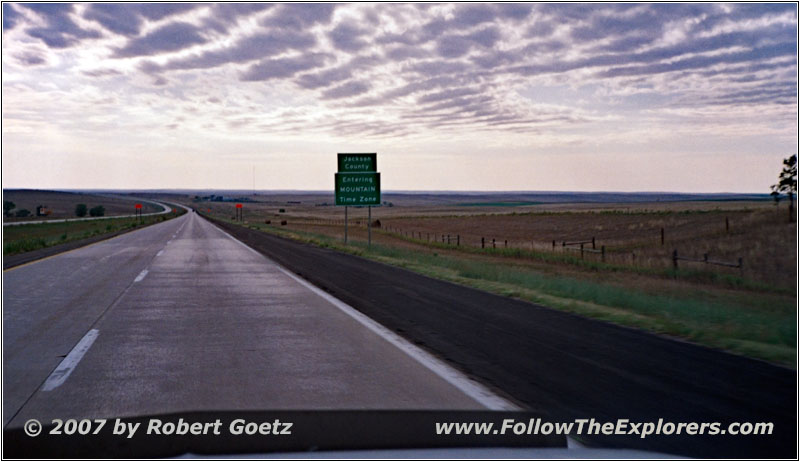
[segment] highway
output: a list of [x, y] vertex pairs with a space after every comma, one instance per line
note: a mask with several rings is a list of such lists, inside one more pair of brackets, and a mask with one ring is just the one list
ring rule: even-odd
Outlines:
[[166, 413], [261, 410], [530, 410], [556, 422], [594, 418], [605, 423], [624, 418], [634, 422], [773, 422], [774, 435], [749, 437], [680, 435], [584, 437], [579, 441], [592, 447], [617, 447], [701, 457], [792, 457], [796, 442], [796, 372], [789, 369], [703, 347], [605, 323], [430, 278], [398, 268], [228, 224], [215, 225], [194, 213], [189, 214], [81, 248], [3, 271], [3, 429], [19, 429], [27, 419], [131, 417]]
[[4, 429], [20, 427], [27, 419], [128, 417], [169, 412], [224, 410], [375, 409], [499, 410], [517, 408], [512, 404], [262, 256], [192, 212], [184, 216], [62, 254], [6, 270], [3, 274]]

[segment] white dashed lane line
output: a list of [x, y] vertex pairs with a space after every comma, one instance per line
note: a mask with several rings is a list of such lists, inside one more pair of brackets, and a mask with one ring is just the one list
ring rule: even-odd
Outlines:
[[99, 329], [91, 329], [78, 343], [70, 352], [53, 372], [49, 376], [42, 387], [42, 391], [50, 391], [62, 385], [72, 372], [99, 335]]
[[137, 283], [141, 281], [145, 278], [148, 273], [148, 271], [147, 269], [143, 269], [135, 279], [134, 282]]

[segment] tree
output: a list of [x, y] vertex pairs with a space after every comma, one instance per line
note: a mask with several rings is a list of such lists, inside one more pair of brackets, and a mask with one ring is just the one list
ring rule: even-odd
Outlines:
[[75, 215], [79, 217], [83, 217], [86, 216], [88, 208], [87, 208], [86, 204], [77, 204], [75, 210]]
[[793, 216], [793, 200], [794, 196], [797, 192], [797, 154], [794, 154], [783, 161], [783, 168], [779, 176], [779, 180], [777, 184], [771, 186], [772, 191], [771, 194], [777, 202], [779, 198], [780, 194], [786, 194], [789, 199], [789, 208], [790, 220]]
[[16, 217], [26, 217], [31, 215], [31, 213], [29, 210], [25, 209], [21, 209], [16, 212]]
[[11, 201], [3, 201], [3, 212], [5, 216], [9, 216], [11, 211], [12, 210], [16, 207], [15, 203]]
[[90, 216], [95, 217], [99, 217], [104, 216], [105, 210], [103, 206], [99, 205], [89, 210], [89, 212]]

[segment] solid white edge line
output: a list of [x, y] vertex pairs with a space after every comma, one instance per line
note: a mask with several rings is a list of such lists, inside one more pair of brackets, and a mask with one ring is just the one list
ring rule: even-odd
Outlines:
[[490, 410], [499, 411], [517, 411], [522, 409], [505, 399], [496, 395], [490, 390], [434, 356], [411, 343], [347, 304], [320, 289], [234, 237], [220, 228], [215, 226], [220, 232], [260, 257], [275, 265], [279, 270], [324, 299], [361, 324], [408, 355], [465, 394]]
[[42, 387], [41, 391], [50, 391], [62, 385], [72, 372], [99, 335], [99, 329], [90, 329], [84, 336], [49, 376]]
[[143, 270], [142, 270], [136, 278], [135, 277], [134, 283], [137, 283], [141, 281], [145, 278], [148, 273], [148, 271], [149, 270], [145, 269]]

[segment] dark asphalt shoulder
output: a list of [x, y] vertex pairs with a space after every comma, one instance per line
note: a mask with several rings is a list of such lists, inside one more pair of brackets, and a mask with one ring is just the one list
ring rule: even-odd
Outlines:
[[623, 447], [699, 457], [796, 457], [796, 372], [783, 367], [686, 342], [679, 341], [438, 280], [400, 268], [227, 223], [214, 222], [233, 236], [416, 344], [422, 346], [473, 377], [500, 390], [529, 409], [545, 412], [554, 419], [594, 418], [601, 422], [627, 418], [632, 421], [713, 422], [774, 422], [774, 435], [745, 437], [673, 435], [643, 439], [635, 437], [592, 437], [587, 442], [608, 447]]

